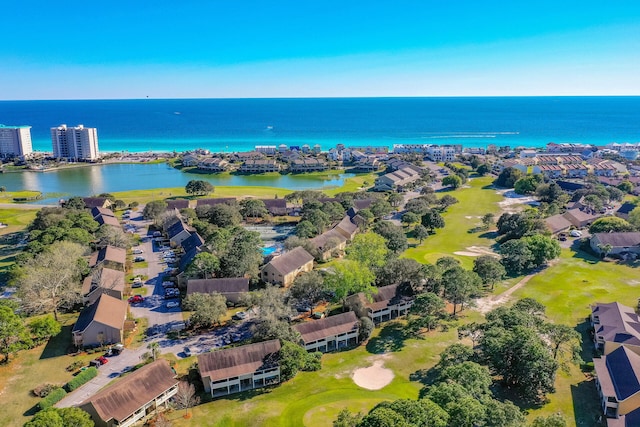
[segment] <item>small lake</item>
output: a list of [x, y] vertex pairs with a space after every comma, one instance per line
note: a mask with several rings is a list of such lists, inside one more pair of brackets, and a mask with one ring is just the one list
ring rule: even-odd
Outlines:
[[34, 190], [42, 192], [44, 198], [38, 201], [39, 204], [49, 204], [57, 202], [59, 198], [71, 196], [89, 196], [107, 192], [116, 192], [147, 189], [175, 187], [183, 187], [192, 179], [206, 180], [215, 186], [262, 186], [283, 188], [295, 190], [331, 188], [342, 186], [345, 178], [355, 176], [351, 174], [342, 174], [324, 178], [306, 175], [278, 175], [274, 176], [246, 175], [209, 175], [184, 173], [163, 163], [161, 164], [111, 164], [63, 169], [45, 172], [25, 171], [27, 172], [0, 174], [0, 186], [6, 187], [7, 191]]

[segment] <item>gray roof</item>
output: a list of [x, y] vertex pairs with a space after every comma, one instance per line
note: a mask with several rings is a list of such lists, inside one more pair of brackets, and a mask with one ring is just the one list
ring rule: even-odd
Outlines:
[[215, 381], [219, 380], [251, 373], [268, 367], [277, 365], [274, 356], [280, 351], [280, 340], [273, 340], [205, 353], [198, 356], [198, 369], [202, 377], [210, 377], [211, 381]]
[[[314, 246], [323, 251], [331, 250], [343, 243], [347, 241], [346, 237], [338, 231], [334, 229], [328, 231], [309, 240]], [[329, 242], [331, 244], [329, 247]]]
[[601, 244], [605, 245], [610, 244], [613, 248], [620, 247], [630, 247], [640, 245], [640, 232], [618, 232], [616, 233], [596, 233], [593, 235]]
[[635, 312], [633, 308], [621, 304], [617, 302], [611, 303], [596, 303], [592, 308], [592, 315], [598, 317], [599, 323], [595, 325], [595, 333], [603, 337], [605, 341], [620, 342], [628, 341], [630, 336], [635, 337], [640, 343], [640, 318]]
[[198, 199], [196, 202], [196, 206], [214, 206], [220, 204], [229, 204], [234, 202], [237, 200], [234, 198], [211, 198], [207, 199]]
[[176, 199], [174, 200], [166, 200], [167, 206], [167, 210], [172, 210], [177, 209], [179, 210], [184, 209], [189, 207], [189, 200], [183, 199]]
[[228, 299], [238, 303], [239, 296], [249, 291], [249, 278], [213, 278], [211, 279], [190, 279], [187, 283], [187, 295], [195, 293], [208, 293], [217, 292], [223, 295]]
[[550, 229], [552, 233], [555, 233], [569, 229], [573, 224], [568, 220], [561, 214], [557, 214], [549, 217], [544, 220], [546, 225]]
[[640, 355], [638, 355], [624, 346], [620, 347], [600, 359], [594, 359], [594, 363], [599, 382], [605, 396], [616, 396], [618, 401], [622, 401], [639, 392], [640, 392]]
[[303, 342], [307, 343], [359, 329], [358, 320], [353, 310], [348, 312], [343, 313], [318, 320], [305, 322], [293, 326], [301, 334]]
[[272, 259], [267, 265], [271, 265], [273, 267], [284, 276], [289, 273], [292, 272], [310, 262], [313, 262], [314, 258], [302, 247], [296, 247], [294, 249]]

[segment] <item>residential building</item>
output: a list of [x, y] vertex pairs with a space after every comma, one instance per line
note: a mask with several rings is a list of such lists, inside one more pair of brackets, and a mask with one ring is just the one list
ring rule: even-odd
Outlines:
[[89, 267], [93, 268], [100, 264], [102, 264], [107, 267], [123, 271], [126, 264], [126, 251], [125, 249], [112, 246], [106, 246], [91, 255], [89, 262]]
[[572, 223], [567, 219], [565, 218], [563, 214], [558, 214], [549, 217], [544, 220], [545, 224], [552, 234], [555, 234], [567, 231], [572, 227]]
[[231, 160], [234, 162], [244, 162], [250, 160], [260, 159], [264, 158], [265, 154], [255, 151], [252, 151], [248, 152], [241, 152], [235, 153], [231, 156]]
[[640, 232], [614, 232], [610, 233], [597, 233], [593, 234], [590, 240], [590, 245], [593, 251], [599, 254], [603, 252], [605, 247], [609, 246], [608, 254], [615, 255], [640, 254]]
[[78, 405], [83, 410], [88, 412], [97, 427], [129, 427], [148, 416], [155, 415], [162, 406], [167, 407], [169, 399], [178, 392], [178, 381], [175, 373], [166, 360], [159, 359], [129, 374], [123, 378], [108, 386]]
[[420, 179], [420, 174], [413, 169], [408, 167], [396, 171], [388, 173], [380, 177], [375, 180], [374, 190], [379, 191], [403, 191], [406, 186]]
[[275, 257], [262, 268], [261, 273], [261, 279], [265, 282], [282, 285], [286, 287], [290, 286], [298, 275], [303, 272], [312, 271], [314, 258], [303, 247], [297, 247], [292, 250]]
[[197, 154], [193, 154], [189, 153], [190, 154], [185, 154], [182, 159], [182, 166], [188, 167], [195, 166], [200, 162], [200, 158]]
[[185, 199], [174, 199], [172, 200], [166, 200], [167, 207], [166, 210], [169, 211], [179, 211], [190, 207], [190, 201]]
[[189, 279], [187, 282], [187, 296], [188, 296], [194, 293], [204, 293], [209, 294], [214, 292], [223, 295], [229, 303], [236, 304], [240, 303], [242, 297], [249, 292], [249, 279], [241, 277], [242, 278], [221, 278], [199, 279]]
[[561, 165], [553, 164], [541, 164], [533, 166], [532, 171], [535, 174], [541, 174], [546, 177], [552, 179], [563, 177], [565, 173], [565, 167]]
[[603, 215], [594, 213], [585, 209], [581, 209], [575, 208], [568, 210], [563, 214], [564, 218], [568, 220], [574, 227], [579, 228], [583, 228], [588, 226], [597, 219]]
[[590, 314], [591, 325], [594, 329], [594, 334], [593, 338], [595, 347], [606, 355], [612, 352], [622, 345], [628, 346], [631, 350], [640, 355], [640, 318], [633, 308], [616, 302], [610, 303], [597, 303], [591, 306], [591, 316]]
[[84, 197], [82, 198], [86, 208], [91, 209], [95, 207], [108, 208], [110, 208], [112, 204], [110, 200], [104, 197]]
[[99, 159], [98, 137], [96, 128], [86, 128], [81, 124], [75, 127], [68, 127], [64, 124], [57, 127], [51, 128], [51, 134], [53, 153], [53, 158], [73, 160], [86, 160], [93, 161]]
[[200, 199], [196, 200], [196, 208], [202, 206], [212, 206], [220, 204], [232, 204], [236, 202], [236, 198], [212, 198], [208, 199]]
[[198, 169], [213, 172], [223, 172], [227, 170], [230, 164], [224, 159], [216, 157], [217, 158], [209, 158], [201, 160], [198, 164]]
[[294, 173], [298, 173], [316, 171], [323, 171], [328, 169], [327, 163], [322, 160], [315, 158], [301, 158], [292, 161], [289, 167], [289, 170]]
[[92, 207], [90, 211], [94, 219], [94, 220], [100, 216], [110, 216], [115, 218], [115, 214], [114, 213], [111, 209], [100, 207]]
[[352, 345], [358, 344], [359, 326], [359, 321], [354, 312], [347, 312], [317, 320], [300, 323], [294, 326], [294, 329], [300, 333], [304, 348], [309, 351], [315, 351], [328, 352]]
[[[270, 155], [276, 154], [278, 148], [274, 145], [269, 145], [267, 146], [255, 146], [254, 151], [260, 153]], [[286, 149], [286, 144], [285, 147]]]
[[380, 169], [381, 164], [378, 158], [373, 156], [367, 156], [357, 161], [354, 166], [353, 170], [359, 172], [374, 172]]
[[273, 159], [259, 159], [255, 160], [247, 160], [240, 166], [239, 171], [246, 173], [257, 173], [278, 172], [280, 169], [280, 165]]
[[593, 165], [592, 166], [593, 175], [600, 176], [612, 177], [616, 175], [617, 171], [616, 167], [608, 163], [602, 163]]
[[564, 166], [567, 177], [572, 178], [584, 178], [588, 175], [589, 170], [587, 166], [583, 164], [565, 164]]
[[278, 362], [278, 353], [281, 347], [278, 339], [205, 353], [198, 355], [198, 369], [206, 392], [211, 393], [212, 397], [222, 396], [276, 384], [280, 382], [280, 368]]
[[184, 240], [188, 239], [191, 235], [195, 233], [195, 230], [189, 226], [182, 220], [178, 220], [170, 224], [166, 229], [167, 236], [173, 246], [179, 246]]
[[354, 219], [356, 215], [355, 214], [353, 219], [350, 215], [347, 215], [333, 228], [338, 232], [344, 236], [348, 241], [352, 241], [355, 236], [359, 230], [358, 223], [357, 225], [357, 220]]
[[406, 315], [413, 304], [413, 298], [402, 294], [397, 284], [377, 288], [377, 293], [373, 294], [370, 301], [362, 292], [351, 296], [347, 299], [351, 306], [360, 305], [364, 310], [366, 315], [372, 319], [376, 323], [387, 321], [399, 316]]
[[84, 309], [80, 314], [72, 330], [73, 342], [77, 347], [88, 347], [119, 343], [123, 342], [123, 333], [128, 307], [127, 302], [104, 293], [98, 297], [94, 303]]
[[335, 254], [339, 254], [346, 249], [347, 239], [341, 232], [334, 229], [331, 229], [309, 240], [312, 245], [317, 249], [319, 261], [325, 261], [331, 258]]
[[262, 199], [263, 202], [270, 215], [275, 216], [284, 216], [288, 214], [287, 201], [283, 198], [281, 199]]
[[0, 157], [16, 157], [23, 158], [28, 157], [32, 154], [31, 126], [6, 126], [0, 123]]
[[102, 226], [105, 225], [118, 228], [121, 228], [121, 225], [119, 221], [115, 216], [103, 215], [99, 215], [93, 219], [97, 222]]
[[125, 286], [125, 275], [124, 271], [116, 270], [104, 267], [96, 270], [93, 274], [88, 276], [84, 279], [81, 291], [83, 298], [83, 303], [88, 304], [92, 304], [103, 294], [107, 294], [117, 299], [122, 299], [124, 294]]

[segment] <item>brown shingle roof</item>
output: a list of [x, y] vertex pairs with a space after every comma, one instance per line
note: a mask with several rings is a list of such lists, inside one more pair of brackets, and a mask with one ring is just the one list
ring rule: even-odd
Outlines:
[[283, 275], [283, 276], [297, 269], [314, 260], [313, 256], [308, 253], [303, 247], [297, 247], [296, 248], [272, 259], [267, 265], [270, 265]]
[[630, 247], [640, 245], [640, 232], [618, 232], [614, 233], [596, 233], [592, 236], [596, 237], [601, 244], [606, 245], [608, 244], [615, 248], [616, 247]]
[[270, 213], [272, 215], [287, 215], [287, 203], [285, 199], [262, 199], [263, 203], [264, 203], [266, 208]]
[[346, 236], [348, 235], [350, 239], [358, 230], [358, 225], [352, 221], [351, 216], [347, 215], [333, 228], [342, 233]]
[[217, 292], [225, 296], [229, 300], [233, 302], [238, 302], [241, 295], [249, 291], [249, 278], [213, 278], [211, 279], [190, 279], [187, 283], [187, 295], [195, 293], [208, 293]]
[[570, 221], [565, 218], [562, 214], [557, 214], [559, 215], [554, 215], [549, 217], [544, 220], [546, 225], [550, 229], [552, 233], [555, 233], [569, 229], [572, 225]]
[[207, 199], [198, 199], [196, 202], [196, 206], [212, 206], [220, 204], [231, 203], [235, 202], [237, 200], [234, 198], [211, 198]]
[[118, 263], [124, 266], [126, 262], [126, 250], [124, 249], [112, 246], [108, 246], [92, 254], [90, 261], [91, 268], [101, 262], [107, 261], [108, 262]]
[[174, 378], [175, 374], [166, 360], [161, 359], [143, 367], [130, 374], [81, 403], [80, 407], [92, 405], [101, 419], [106, 421], [113, 419], [122, 422], [146, 404], [177, 384], [178, 380]]
[[123, 329], [128, 308], [128, 304], [124, 301], [115, 298], [106, 294], [102, 294], [94, 303], [83, 310], [74, 326], [73, 331], [84, 331], [93, 321], [118, 329]]
[[120, 227], [120, 225], [119, 221], [115, 217], [106, 215], [100, 215], [95, 218], [95, 220], [101, 225], [106, 225], [116, 227]]
[[109, 202], [107, 198], [101, 197], [84, 197], [83, 200], [87, 208], [100, 207], [110, 206], [111, 205], [110, 200]]
[[[99, 274], [99, 283], [95, 284], [98, 286], [110, 289], [116, 289], [123, 293], [125, 285], [125, 274], [123, 271], [115, 270], [108, 268], [102, 268]], [[95, 282], [93, 275], [90, 275], [84, 279], [82, 289], [82, 294], [85, 295], [89, 293], [92, 289], [92, 283]]]
[[[335, 229], [332, 229], [324, 233], [309, 240], [314, 246], [323, 251], [326, 251], [334, 248], [347, 241], [346, 237]], [[329, 243], [332, 243], [329, 247]]]
[[327, 317], [323, 319], [306, 322], [293, 326], [301, 335], [304, 342], [307, 343], [348, 332], [357, 330], [358, 326], [358, 320], [353, 310], [349, 312]]
[[184, 209], [189, 207], [189, 200], [181, 199], [176, 199], [174, 200], [166, 200], [167, 206], [167, 210], [172, 210], [176, 209], [179, 210]]
[[214, 381], [251, 373], [266, 367], [273, 361], [265, 360], [280, 350], [280, 342], [278, 339], [226, 349], [202, 354], [198, 356], [198, 368], [202, 377], [209, 377]]

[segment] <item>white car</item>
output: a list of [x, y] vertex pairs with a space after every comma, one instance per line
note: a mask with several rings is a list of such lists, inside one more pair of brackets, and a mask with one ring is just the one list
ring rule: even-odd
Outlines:
[[133, 254], [140, 254], [144, 253], [143, 249], [137, 248], [135, 249], [133, 249]]
[[570, 232], [570, 236], [575, 237], [580, 237], [582, 236], [582, 232], [578, 230], [571, 230]]
[[166, 307], [169, 308], [175, 308], [180, 306], [180, 303], [176, 301], [170, 301], [166, 303]]

